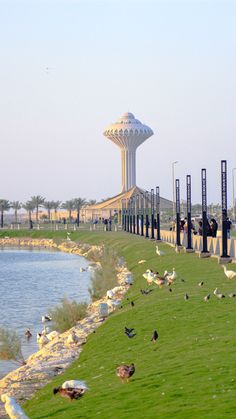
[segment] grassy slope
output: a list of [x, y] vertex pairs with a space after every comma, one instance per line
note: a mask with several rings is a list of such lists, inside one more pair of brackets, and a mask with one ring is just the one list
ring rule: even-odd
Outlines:
[[[155, 243], [141, 238], [123, 233], [84, 233], [72, 233], [72, 238], [94, 244], [104, 242], [117, 248], [119, 254], [124, 255], [129, 267], [135, 275], [136, 282], [127, 295], [129, 299], [122, 304], [123, 308], [118, 310], [93, 334], [89, 338], [80, 357], [66, 372], [44, 388], [30, 401], [25, 404], [24, 409], [31, 419], [48, 418], [134, 418], [215, 418], [236, 417], [235, 392], [236, 388], [235, 365], [235, 350], [236, 338], [234, 333], [236, 316], [236, 299], [219, 300], [212, 296], [208, 303], [203, 302], [203, 296], [213, 291], [216, 286], [225, 293], [236, 291], [236, 285], [227, 280], [215, 259], [202, 260], [193, 254], [176, 254], [168, 245], [160, 244], [161, 249], [165, 251], [165, 256], [159, 258], [155, 253]], [[162, 272], [166, 269], [171, 270], [174, 266], [179, 276], [171, 294], [166, 288], [161, 290], [157, 289], [148, 296], [142, 296], [139, 290], [147, 285], [141, 275], [147, 267]], [[52, 395], [52, 389], [67, 379], [82, 379], [87, 381], [90, 390], [81, 400], [71, 403], [66, 399]], [[123, 362], [135, 362], [136, 372], [129, 384], [122, 385], [114, 373], [116, 366]], [[124, 325], [136, 328], [137, 336], [130, 340], [123, 334]], [[150, 340], [154, 329], [158, 330], [160, 338], [154, 345]], [[33, 232], [33, 237], [44, 236], [49, 237], [51, 233]], [[143, 265], [136, 264], [139, 259], [146, 259], [147, 263]], [[186, 303], [183, 298], [186, 291], [191, 297]], [[65, 237], [65, 233], [59, 232], [52, 236]], [[197, 284], [202, 279], [205, 283], [201, 289]], [[136, 303], [134, 309], [130, 305], [131, 299]], [[8, 230], [1, 235], [12, 235]], [[20, 235], [30, 235], [20, 231]], [[179, 278], [185, 278], [184, 283]]]

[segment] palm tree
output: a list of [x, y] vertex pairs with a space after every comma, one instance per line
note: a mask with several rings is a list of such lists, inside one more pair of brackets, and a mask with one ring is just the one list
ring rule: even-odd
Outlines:
[[54, 201], [45, 201], [44, 204], [44, 206], [48, 212], [48, 219], [50, 222], [51, 218], [51, 211], [54, 207]]
[[31, 215], [35, 208], [35, 206], [33, 202], [32, 201], [28, 201], [22, 206], [28, 213], [29, 227], [32, 228], [32, 222]]
[[4, 211], [8, 211], [11, 207], [11, 206], [9, 201], [4, 199], [0, 199], [0, 208], [1, 218], [0, 225], [2, 229], [3, 227], [4, 215]]
[[87, 203], [88, 207], [89, 206], [95, 205], [97, 201], [94, 199], [90, 199]]
[[15, 218], [15, 223], [19, 222], [18, 221], [18, 210], [20, 210], [22, 206], [23, 205], [19, 202], [21, 201], [13, 201], [12, 203], [11, 201], [11, 206], [14, 210]]
[[61, 201], [52, 201], [52, 209], [54, 209], [54, 218], [56, 222], [57, 219], [57, 211], [59, 208], [61, 204]]
[[64, 202], [61, 207], [63, 209], [67, 210], [68, 212], [69, 223], [71, 223], [71, 214], [74, 208], [74, 202], [73, 200], [69, 200], [65, 202]]
[[38, 224], [38, 219], [39, 207], [43, 206], [44, 202], [45, 202], [45, 198], [41, 197], [43, 196], [38, 195], [36, 196], [31, 197], [31, 201], [34, 206], [36, 210], [36, 221]]
[[80, 211], [82, 207], [86, 205], [86, 199], [84, 198], [75, 198], [73, 201], [73, 206], [74, 208], [77, 212], [77, 225], [79, 228], [80, 218]]

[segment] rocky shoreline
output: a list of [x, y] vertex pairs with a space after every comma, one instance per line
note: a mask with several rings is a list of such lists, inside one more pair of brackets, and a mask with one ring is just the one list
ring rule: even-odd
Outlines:
[[[103, 319], [99, 317], [99, 304], [107, 302], [107, 297], [105, 297], [89, 305], [86, 317], [80, 321], [71, 329], [61, 334], [27, 359], [27, 364], [11, 372], [0, 380], [0, 396], [5, 393], [15, 398], [18, 403], [22, 404], [33, 396], [37, 390], [43, 387], [48, 383], [56, 376], [64, 372], [79, 356], [86, 342], [87, 336], [103, 323]], [[0, 240], [0, 246], [9, 247], [23, 247], [55, 249], [69, 253], [77, 254], [86, 258], [89, 260], [96, 251], [97, 256], [102, 253], [102, 248], [98, 246], [92, 246], [85, 244], [80, 244], [70, 241], [63, 242], [58, 244], [51, 239], [5, 238]], [[126, 280], [131, 274], [124, 265], [117, 267], [117, 278], [118, 290], [114, 293], [116, 302], [120, 302], [130, 286], [126, 284]], [[73, 329], [79, 337], [79, 342], [76, 344], [71, 344], [67, 342], [69, 336]], [[0, 402], [0, 419], [7, 418], [3, 404]], [[113, 307], [109, 307], [109, 313], [113, 311]]]

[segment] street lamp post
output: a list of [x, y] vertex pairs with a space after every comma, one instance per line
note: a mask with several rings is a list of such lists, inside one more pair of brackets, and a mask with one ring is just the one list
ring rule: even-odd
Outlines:
[[234, 176], [234, 172], [236, 169], [236, 167], [232, 169], [232, 180], [233, 196], [233, 219], [235, 222], [235, 187]]
[[174, 171], [175, 167], [175, 165], [179, 162], [177, 161], [176, 161], [172, 163], [172, 181], [173, 195], [172, 200], [173, 198], [173, 221], [175, 217], [175, 169]]

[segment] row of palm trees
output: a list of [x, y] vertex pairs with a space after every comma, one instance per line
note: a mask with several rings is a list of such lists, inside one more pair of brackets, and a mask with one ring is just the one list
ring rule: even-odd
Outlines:
[[32, 219], [32, 215], [33, 211], [36, 211], [36, 221], [38, 224], [39, 218], [39, 208], [43, 207], [47, 210], [48, 216], [48, 220], [51, 221], [51, 211], [54, 210], [55, 220], [56, 218], [58, 209], [63, 209], [68, 211], [68, 219], [70, 223], [72, 219], [72, 211], [76, 211], [77, 215], [76, 221], [78, 226], [80, 222], [80, 214], [81, 208], [87, 205], [94, 205], [96, 202], [96, 200], [87, 200], [83, 198], [75, 198], [64, 202], [58, 201], [46, 201], [46, 198], [39, 195], [36, 196], [32, 196], [31, 199], [24, 203], [17, 201], [10, 202], [10, 200], [0, 199], [0, 227], [3, 228], [4, 222], [4, 213], [12, 208], [14, 211], [15, 219], [15, 223], [18, 223], [18, 211], [22, 208], [26, 210], [28, 214], [29, 221], [30, 223]]

